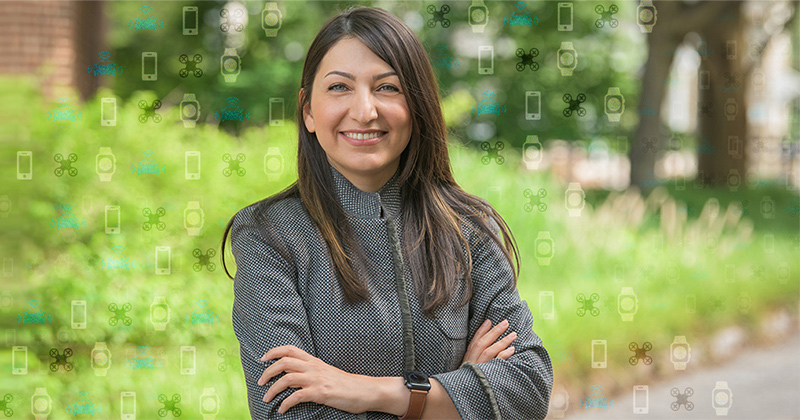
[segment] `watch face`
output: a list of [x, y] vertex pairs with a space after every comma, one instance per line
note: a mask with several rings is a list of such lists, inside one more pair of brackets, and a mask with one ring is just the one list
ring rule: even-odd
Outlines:
[[672, 353], [674, 358], [676, 362], [682, 362], [687, 360], [688, 358], [688, 350], [686, 346], [687, 345], [679, 344], [681, 345], [676, 345], [673, 349]]
[[486, 16], [486, 12], [485, 8], [481, 7], [474, 7], [470, 14], [471, 23], [476, 24], [481, 24], [485, 23]]
[[238, 67], [238, 61], [233, 57], [228, 57], [224, 58], [223, 63], [223, 70], [228, 73], [232, 73], [236, 71]]
[[570, 208], [579, 208], [582, 201], [582, 197], [580, 193], [576, 191], [573, 191], [568, 194], [567, 198], [568, 202]]
[[550, 256], [552, 252], [552, 247], [549, 241], [543, 240], [536, 245], [537, 256], [544, 257]]
[[202, 404], [203, 412], [207, 413], [212, 412], [214, 412], [217, 406], [216, 399], [212, 397], [207, 397], [203, 399]]
[[624, 296], [620, 301], [620, 307], [623, 312], [631, 312], [634, 310], [635, 306], [635, 301], [632, 297], [628, 296]]
[[273, 158], [268, 158], [267, 163], [267, 167], [268, 171], [272, 172], [276, 172], [280, 171], [282, 164], [282, 163], [280, 159], [276, 157], [271, 157]]
[[613, 95], [614, 96], [609, 96], [606, 102], [608, 112], [619, 113], [622, 105], [622, 103], [621, 99], [619, 96]]
[[113, 167], [113, 162], [111, 158], [107, 156], [101, 156], [98, 162], [98, 168], [102, 171], [111, 171]]
[[570, 51], [563, 51], [559, 57], [559, 60], [563, 67], [570, 67], [574, 66], [575, 62], [575, 60], [574, 53]]
[[187, 225], [192, 226], [199, 226], [201, 222], [201, 216], [199, 212], [197, 211], [191, 211], [187, 213], [186, 220]]
[[107, 366], [108, 362], [108, 358], [106, 354], [103, 352], [96, 352], [93, 358], [95, 363], [95, 367], [99, 368], [103, 368]]
[[10, 201], [6, 200], [0, 200], [0, 212], [8, 212], [10, 209]]
[[731, 115], [736, 114], [736, 104], [734, 103], [727, 103], [725, 109], [726, 114], [730, 114]]
[[540, 152], [541, 146], [534, 144], [529, 144], [524, 146], [525, 157], [528, 159], [532, 160], [537, 158], [540, 154]]
[[159, 321], [166, 320], [167, 316], [167, 312], [165, 308], [160, 306], [158, 306], [153, 308], [152, 316], [154, 321]]
[[194, 118], [197, 114], [197, 108], [195, 104], [190, 102], [188, 103], [184, 103], [182, 106], [182, 114], [184, 118]]
[[654, 8], [650, 6], [643, 6], [639, 11], [638, 15], [639, 23], [642, 24], [648, 24], [652, 23], [654, 16]]
[[41, 396], [34, 399], [33, 406], [34, 414], [40, 414], [45, 413], [48, 409], [49, 405], [46, 397]]
[[264, 15], [264, 25], [267, 27], [272, 27], [277, 26], [279, 22], [279, 18], [276, 12], [270, 12]]
[[729, 405], [731, 401], [727, 391], [725, 390], [716, 390], [714, 396], [714, 402], [716, 407], [724, 407]]

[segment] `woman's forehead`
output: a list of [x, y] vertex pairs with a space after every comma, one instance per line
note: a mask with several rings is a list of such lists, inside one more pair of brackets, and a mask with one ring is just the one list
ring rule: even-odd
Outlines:
[[336, 42], [326, 53], [320, 63], [320, 67], [317, 73], [320, 77], [324, 77], [332, 71], [344, 72], [357, 78], [365, 76], [371, 77], [395, 71], [388, 63], [384, 61], [377, 55], [365, 44], [359, 38], [347, 37]]

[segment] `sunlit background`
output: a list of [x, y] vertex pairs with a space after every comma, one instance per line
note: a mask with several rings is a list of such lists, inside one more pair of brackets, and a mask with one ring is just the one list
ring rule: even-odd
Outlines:
[[[522, 255], [518, 286], [553, 362], [555, 375], [549, 418], [799, 418], [800, 402], [769, 390], [800, 386], [800, 346], [797, 341], [800, 280], [800, 26], [796, 1], [517, 2], [477, 1], [385, 1], [175, 2], [37, 1], [0, 3], [0, 214], [3, 286], [0, 290], [0, 413], [8, 418], [156, 419], [161, 418], [249, 419], [238, 341], [231, 326], [232, 284], [222, 270], [220, 242], [225, 224], [240, 208], [279, 191], [296, 180], [296, 98], [305, 52], [322, 23], [352, 3], [382, 7], [403, 19], [422, 39], [439, 81], [450, 138], [452, 167], [462, 188], [489, 200], [510, 225]], [[778, 379], [765, 380], [764, 369], [740, 361], [750, 353], [789, 345], [791, 357], [765, 361], [782, 368]], [[749, 391], [756, 386], [774, 398]]]

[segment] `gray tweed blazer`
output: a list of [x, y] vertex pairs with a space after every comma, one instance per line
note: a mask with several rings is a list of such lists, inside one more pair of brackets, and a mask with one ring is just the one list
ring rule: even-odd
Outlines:
[[[354, 305], [347, 304], [323, 237], [299, 199], [284, 199], [264, 208], [257, 202], [239, 211], [234, 217], [231, 232], [232, 251], [236, 262], [232, 324], [241, 347], [241, 358], [247, 387], [250, 412], [253, 419], [390, 420], [398, 417], [384, 412], [350, 413], [317, 403], [305, 402], [294, 406], [283, 415], [276, 413], [282, 401], [298, 389], [289, 387], [267, 403], [262, 401], [267, 389], [286, 373], [273, 377], [264, 387], [256, 384], [261, 374], [273, 361], [263, 362], [259, 360], [269, 349], [284, 345], [294, 345], [329, 364], [350, 373], [373, 376], [401, 376], [406, 370], [420, 370], [439, 381], [452, 399], [462, 419], [541, 419], [546, 416], [553, 380], [552, 362], [539, 337], [532, 330], [533, 319], [530, 309], [514, 286], [512, 269], [498, 245], [487, 235], [478, 235], [465, 225], [472, 222], [463, 217], [462, 230], [471, 246], [473, 295], [469, 304], [457, 309], [456, 304], [464, 290], [464, 282], [448, 304], [440, 308], [434, 320], [423, 315], [400, 244], [402, 235], [401, 198], [398, 172], [376, 193], [361, 191], [329, 164], [339, 201], [367, 258], [370, 300]], [[511, 324], [507, 332], [516, 331], [515, 354], [507, 360], [496, 359], [483, 363], [461, 363], [468, 344], [480, 326], [488, 318], [494, 325], [507, 318]], [[291, 256], [287, 259], [259, 230], [259, 218], [268, 217]], [[499, 225], [490, 221], [495, 233], [499, 235]]]

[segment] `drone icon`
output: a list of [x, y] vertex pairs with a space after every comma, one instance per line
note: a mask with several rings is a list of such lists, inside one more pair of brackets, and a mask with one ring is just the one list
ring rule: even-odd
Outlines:
[[504, 164], [504, 156], [499, 155], [499, 151], [504, 149], [504, 144], [499, 141], [495, 144], [495, 147], [491, 147], [490, 142], [483, 142], [481, 145], [481, 150], [487, 151], [487, 155], [486, 155], [481, 158], [481, 162], [485, 165], [488, 165], [494, 158], [497, 164]]
[[54, 156], [54, 160], [61, 165], [54, 170], [54, 174], [60, 178], [63, 174], [65, 170], [66, 170], [70, 176], [76, 176], [78, 172], [77, 168], [71, 166], [73, 162], [77, 161], [78, 157], [75, 153], [70, 153], [65, 160], [62, 154], [59, 153]]
[[235, 170], [238, 176], [244, 176], [246, 172], [245, 168], [239, 166], [240, 163], [245, 161], [246, 157], [243, 153], [239, 153], [234, 160], [229, 153], [225, 153], [222, 158], [224, 162], [229, 164], [229, 167], [223, 169], [223, 176], [229, 177]]
[[602, 15], [595, 22], [595, 26], [598, 28], [602, 28], [607, 21], [610, 27], [614, 28], [618, 27], [619, 21], [612, 15], [618, 12], [618, 8], [616, 5], [612, 4], [607, 12], [602, 5], [597, 5], [594, 10], [597, 14]]
[[516, 69], [520, 72], [524, 70], [526, 66], [530, 66], [531, 70], [536, 71], [539, 69], [539, 64], [532, 59], [539, 55], [539, 50], [536, 48], [531, 48], [527, 55], [522, 48], [516, 49], [516, 56], [522, 60], [516, 64]]
[[683, 394], [681, 394], [679, 389], [676, 387], [671, 389], [670, 394], [677, 399], [673, 402], [672, 402], [670, 406], [673, 411], [678, 411], [681, 405], [685, 405], [686, 410], [690, 411], [694, 409], [694, 404], [687, 399], [693, 395], [693, 389], [688, 387], [685, 390]]
[[524, 197], [530, 199], [530, 203], [525, 203], [524, 210], [528, 212], [532, 211], [535, 204], [540, 212], [546, 211], [548, 205], [541, 200], [548, 195], [545, 189], [540, 188], [535, 195], [531, 189], [526, 189], [523, 193]]
[[646, 352], [652, 350], [652, 344], [649, 342], [644, 342], [643, 347], [639, 348], [636, 342], [631, 342], [629, 345], [629, 350], [634, 352], [636, 354], [630, 357], [629, 362], [632, 365], [636, 365], [640, 359], [642, 360], [645, 365], [650, 365], [653, 361], [652, 357], [647, 355]]
[[592, 316], [598, 316], [600, 311], [599, 309], [593, 305], [600, 300], [599, 294], [593, 292], [588, 300], [583, 293], [579, 293], [576, 297], [577, 302], [581, 304], [576, 312], [579, 317], [583, 317], [588, 310]]
[[160, 100], [154, 100], [150, 106], [147, 105], [146, 101], [140, 100], [138, 103], [138, 107], [144, 111], [138, 118], [140, 123], [146, 123], [149, 117], [152, 117], [153, 121], [157, 123], [161, 122], [162, 117], [155, 112], [156, 110], [160, 108], [162, 104]]
[[450, 12], [450, 7], [447, 5], [443, 5], [438, 12], [434, 5], [429, 5], [426, 9], [428, 13], [432, 15], [432, 18], [427, 21], [427, 26], [431, 28], [435, 27], [436, 22], [440, 22], [442, 27], [446, 28], [450, 26], [450, 20], [444, 17], [444, 15]]
[[189, 60], [188, 55], [182, 53], [179, 57], [179, 61], [187, 67], [180, 70], [179, 73], [180, 77], [184, 78], [188, 76], [189, 72], [192, 71], [195, 77], [201, 77], [203, 74], [203, 70], [197, 67], [197, 64], [201, 63], [203, 59], [202, 55], [198, 54], [194, 55], [192, 60]]
[[573, 100], [571, 94], [565, 94], [562, 98], [565, 103], [569, 104], [568, 107], [564, 108], [563, 113], [564, 117], [569, 117], [572, 115], [573, 111], [577, 111], [578, 116], [585, 116], [586, 112], [585, 108], [579, 105], [586, 101], [586, 95], [582, 93], [578, 94], [578, 95], [576, 100]]

